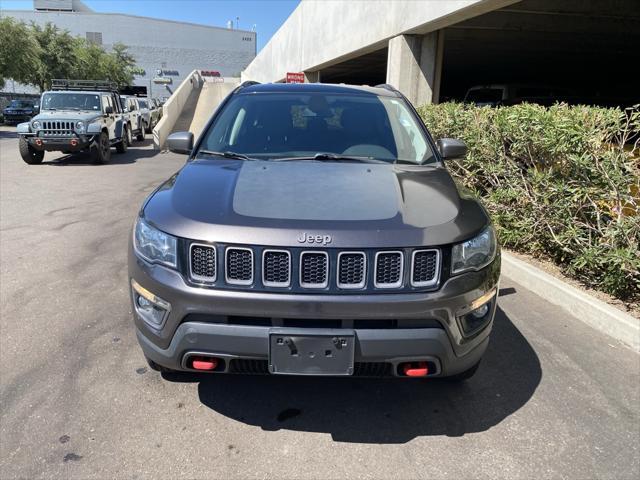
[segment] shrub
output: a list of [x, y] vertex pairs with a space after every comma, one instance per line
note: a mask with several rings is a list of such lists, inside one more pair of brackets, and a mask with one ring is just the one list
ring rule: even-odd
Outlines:
[[469, 146], [469, 152], [465, 159], [448, 162], [450, 170], [460, 183], [476, 192], [492, 214], [502, 245], [508, 248], [552, 260], [567, 274], [590, 286], [627, 301], [640, 300], [640, 152], [638, 136], [640, 131], [640, 106], [625, 110], [558, 104], [549, 108], [530, 104], [498, 108], [480, 107], [454, 103], [422, 106], [418, 111], [435, 138], [448, 137], [460, 138]]

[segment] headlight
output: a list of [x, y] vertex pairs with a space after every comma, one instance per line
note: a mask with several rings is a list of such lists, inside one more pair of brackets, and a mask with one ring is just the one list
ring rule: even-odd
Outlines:
[[176, 267], [177, 249], [177, 243], [176, 238], [158, 230], [145, 223], [142, 219], [138, 219], [135, 227], [134, 238], [134, 246], [137, 254], [146, 260], [153, 263], [161, 263], [174, 268]]
[[483, 268], [493, 261], [496, 255], [497, 245], [494, 229], [490, 226], [477, 236], [465, 242], [453, 246], [452, 253], [452, 274], [457, 274], [471, 270], [479, 270]]
[[80, 133], [82, 133], [85, 131], [86, 127], [85, 123], [81, 121], [77, 121], [79, 122], [76, 122], [76, 131]]
[[41, 128], [41, 124], [38, 120], [32, 122], [32, 129], [35, 131], [39, 130]]

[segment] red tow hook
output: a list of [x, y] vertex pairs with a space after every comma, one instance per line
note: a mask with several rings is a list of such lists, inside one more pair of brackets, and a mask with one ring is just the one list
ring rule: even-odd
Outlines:
[[196, 370], [210, 371], [215, 369], [218, 364], [218, 358], [200, 357], [193, 357], [192, 362], [192, 368]]
[[427, 376], [429, 372], [427, 362], [410, 362], [402, 364], [402, 370], [405, 375], [411, 377], [420, 377]]

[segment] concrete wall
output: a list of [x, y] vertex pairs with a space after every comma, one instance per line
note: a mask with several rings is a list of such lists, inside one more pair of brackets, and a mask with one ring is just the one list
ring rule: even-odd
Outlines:
[[424, 34], [513, 3], [518, 0], [381, 0], [368, 2], [337, 0], [303, 0], [287, 20], [258, 55], [243, 72], [242, 79], [269, 82], [282, 80], [287, 72], [312, 71], [385, 47], [389, 39], [401, 34]]
[[[2, 10], [1, 15], [13, 17], [28, 23], [33, 21], [41, 26], [50, 21], [62, 29], [68, 29], [73, 35], [85, 38], [87, 32], [102, 32], [103, 46], [108, 50], [115, 42], [121, 42], [129, 46], [129, 51], [136, 59], [137, 65], [146, 71], [145, 77], [136, 77], [135, 84], [149, 87], [150, 81], [155, 75], [156, 69], [177, 70], [181, 75], [172, 78], [171, 90], [175, 90], [194, 69], [217, 70], [224, 76], [236, 76], [255, 58], [256, 46], [256, 33], [252, 32], [126, 15], [83, 12], [47, 12]], [[153, 85], [152, 97], [166, 97], [170, 95], [163, 85]]]

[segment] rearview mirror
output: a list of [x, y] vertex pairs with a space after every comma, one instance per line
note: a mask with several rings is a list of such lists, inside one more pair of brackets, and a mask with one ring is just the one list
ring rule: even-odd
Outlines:
[[194, 138], [193, 133], [186, 131], [181, 132], [175, 132], [168, 136], [167, 141], [167, 146], [170, 151], [175, 153], [184, 154], [190, 154], [193, 148]]
[[113, 107], [109, 106], [106, 106], [105, 109], [105, 114], [110, 115], [108, 114], [113, 114]]
[[436, 144], [438, 149], [443, 159], [447, 160], [452, 159], [461, 158], [465, 156], [468, 150], [466, 144], [460, 140], [448, 138], [437, 139]]

